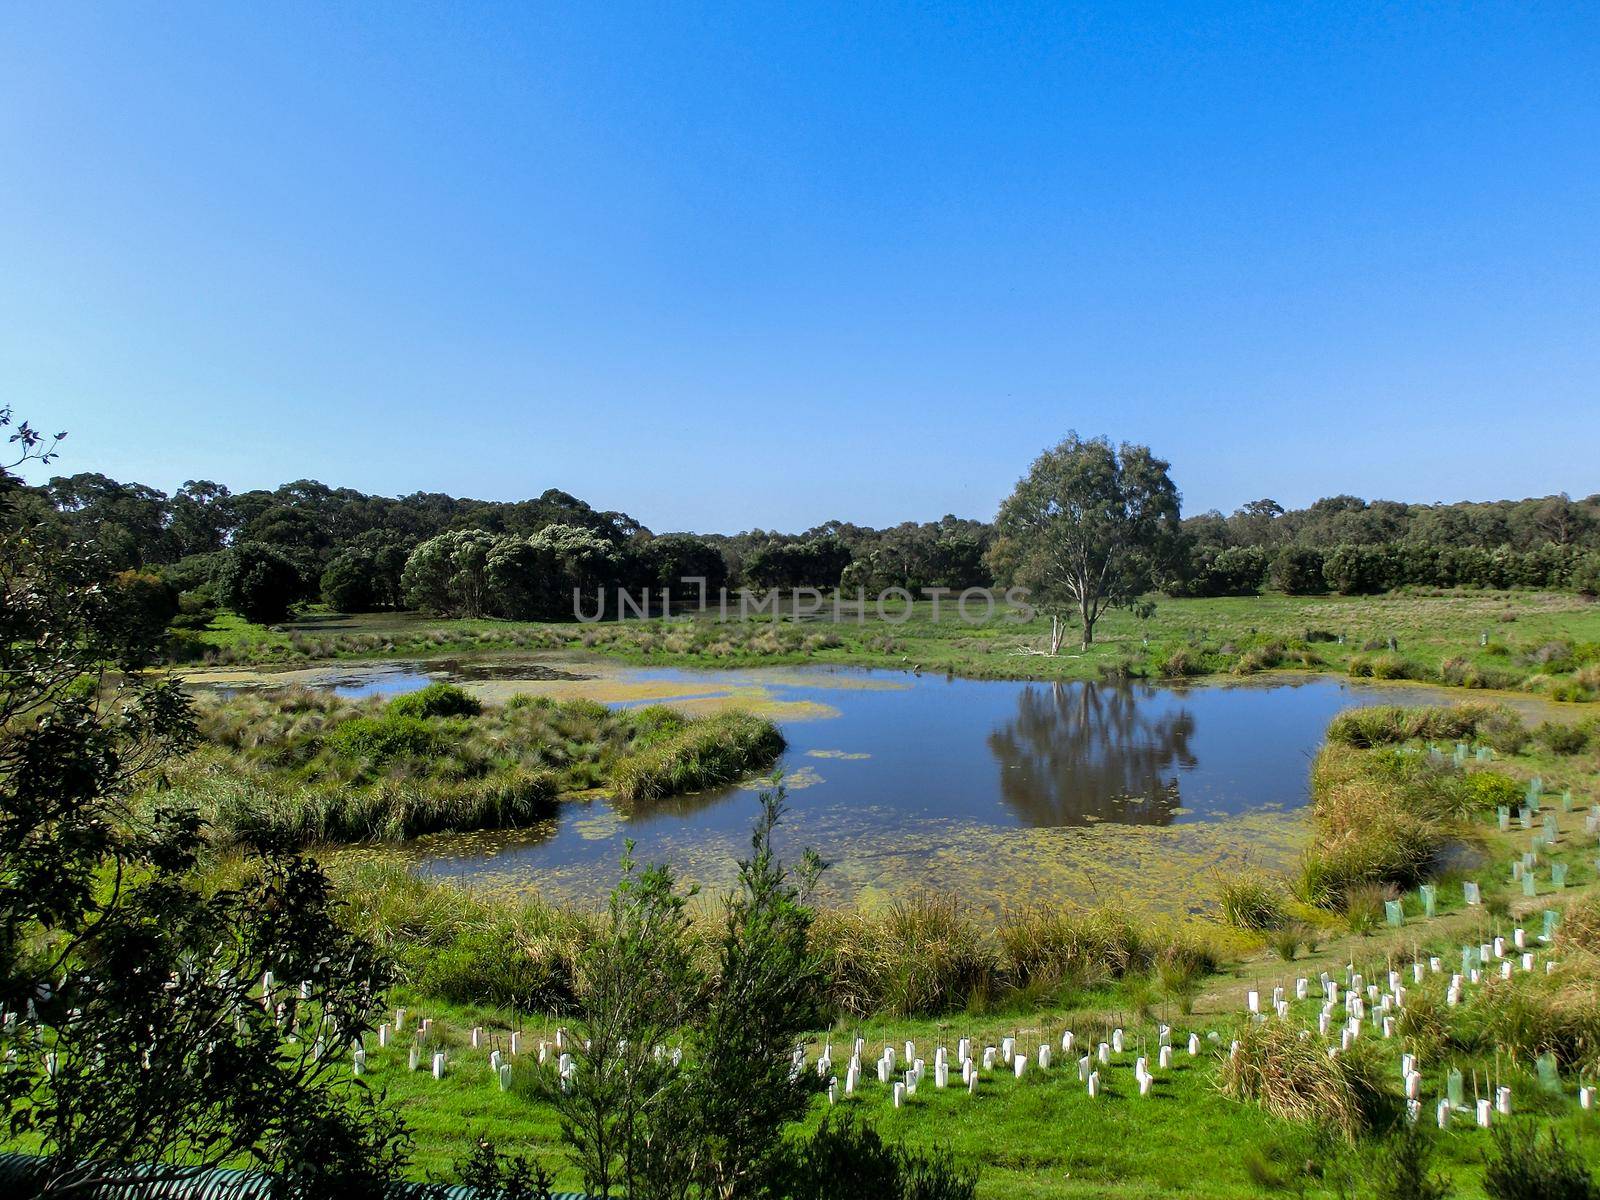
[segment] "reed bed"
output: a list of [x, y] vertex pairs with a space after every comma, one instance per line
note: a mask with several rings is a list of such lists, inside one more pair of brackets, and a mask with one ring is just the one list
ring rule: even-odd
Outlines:
[[374, 941], [395, 961], [405, 981], [423, 993], [457, 1003], [498, 1005], [517, 1009], [558, 1013], [569, 1007], [578, 993], [581, 956], [597, 931], [594, 918], [566, 908], [546, 904], [531, 896], [518, 898], [486, 897], [454, 885], [428, 882], [395, 864], [365, 863], [333, 867], [332, 873], [351, 926]]
[[812, 941], [822, 963], [826, 1005], [837, 1014], [860, 1017], [872, 1014], [931, 1015], [982, 1005], [1016, 995], [1032, 998], [1154, 975], [1163, 993], [1183, 1004], [1200, 978], [1218, 969], [1219, 955], [1210, 945], [1180, 931], [1145, 926], [1114, 910], [1032, 906], [981, 922], [953, 896], [922, 891], [879, 912], [825, 911], [818, 914]]
[[1313, 843], [1302, 859], [1295, 891], [1304, 902], [1321, 907], [1343, 909], [1352, 890], [1366, 885], [1411, 888], [1436, 872], [1449, 846], [1471, 833], [1464, 819], [1482, 807], [1493, 792], [1472, 781], [1476, 775], [1431, 761], [1426, 755], [1356, 749], [1342, 742], [1330, 742], [1316, 755], [1311, 772]]

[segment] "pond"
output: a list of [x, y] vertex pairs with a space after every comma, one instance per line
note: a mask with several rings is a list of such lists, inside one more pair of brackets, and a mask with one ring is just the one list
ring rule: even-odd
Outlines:
[[[604, 660], [544, 658], [352, 664], [264, 674], [207, 672], [191, 682], [223, 689], [301, 684], [352, 696], [401, 694], [440, 679], [459, 682], [491, 702], [519, 692], [592, 697], [618, 705], [670, 702], [698, 712], [738, 703], [778, 720], [789, 746], [780, 764], [790, 809], [780, 843], [788, 853], [810, 845], [832, 864], [821, 889], [828, 900], [882, 902], [914, 886], [957, 891], [976, 906], [993, 910], [1028, 901], [1100, 901], [1165, 910], [1199, 910], [1215, 891], [1216, 875], [1249, 866], [1288, 867], [1303, 844], [1308, 765], [1333, 714], [1355, 704], [1440, 702], [1439, 692], [1423, 687], [1357, 684], [1332, 676], [1288, 676], [1196, 686], [980, 681], [879, 670], [815, 667], [713, 671], [626, 667]], [[564, 804], [556, 817], [528, 829], [423, 838], [404, 847], [357, 851], [403, 856], [428, 873], [591, 904], [605, 895], [630, 837], [640, 861], [664, 861], [708, 890], [726, 886], [747, 843], [761, 780], [624, 811], [602, 798]]]

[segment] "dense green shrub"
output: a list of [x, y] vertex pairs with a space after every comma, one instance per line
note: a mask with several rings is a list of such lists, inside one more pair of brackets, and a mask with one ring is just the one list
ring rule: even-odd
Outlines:
[[290, 558], [271, 546], [258, 542], [244, 542], [231, 548], [224, 554], [215, 576], [217, 594], [220, 601], [252, 622], [271, 624], [286, 619], [291, 605], [303, 597], [303, 585], [298, 569]]
[[1445, 1178], [1429, 1172], [1434, 1150], [1433, 1136], [1423, 1121], [1407, 1121], [1399, 1123], [1375, 1149], [1371, 1156], [1369, 1175], [1374, 1200], [1445, 1200], [1452, 1192]]
[[1582, 752], [1589, 744], [1591, 730], [1584, 724], [1569, 724], [1545, 721], [1533, 730], [1532, 737], [1553, 753], [1560, 755], [1574, 755]]
[[1522, 719], [1516, 712], [1505, 706], [1494, 706], [1477, 723], [1477, 738], [1499, 753], [1509, 755], [1519, 753], [1526, 745], [1530, 736]]
[[1342, 595], [1371, 594], [1389, 590], [1403, 581], [1398, 562], [1386, 546], [1369, 544], [1335, 546], [1324, 558], [1323, 569], [1324, 580], [1330, 588]]
[[1261, 548], [1249, 546], [1202, 546], [1193, 551], [1180, 575], [1162, 586], [1169, 595], [1191, 597], [1252, 595], [1258, 593], [1266, 581], [1270, 560], [1268, 553]]
[[1272, 560], [1270, 579], [1274, 588], [1291, 595], [1317, 594], [1326, 590], [1324, 571], [1324, 556], [1320, 550], [1302, 546], [1286, 546]]
[[1501, 806], [1514, 807], [1522, 802], [1526, 788], [1519, 781], [1496, 771], [1486, 770], [1475, 770], [1461, 776], [1458, 787], [1462, 797], [1463, 808], [1469, 811], [1492, 810]]
[[482, 710], [482, 705], [472, 694], [455, 685], [443, 682], [434, 682], [419, 690], [399, 696], [389, 702], [387, 707], [390, 714], [397, 717], [424, 718], [477, 716]]
[[391, 713], [381, 717], [356, 717], [341, 723], [328, 735], [327, 744], [339, 754], [380, 764], [399, 757], [423, 758], [440, 752], [446, 744], [444, 729], [417, 717]]
[[1600, 594], [1600, 553], [1589, 553], [1576, 561], [1571, 569], [1569, 578], [1572, 587], [1581, 594], [1592, 597]]

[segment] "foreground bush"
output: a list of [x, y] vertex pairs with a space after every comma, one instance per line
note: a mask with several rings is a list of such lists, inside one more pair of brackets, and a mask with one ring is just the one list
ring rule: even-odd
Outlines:
[[1435, 1147], [1432, 1134], [1424, 1122], [1406, 1122], [1400, 1123], [1376, 1149], [1372, 1156], [1369, 1173], [1374, 1200], [1445, 1200], [1451, 1193], [1447, 1181], [1429, 1171]]
[[1496, 1126], [1493, 1132], [1495, 1153], [1486, 1166], [1483, 1189], [1490, 1200], [1596, 1200], [1600, 1192], [1580, 1157], [1564, 1144], [1554, 1130], [1550, 1130], [1546, 1139], [1541, 1140], [1533, 1126], [1512, 1124]]
[[1219, 1087], [1231, 1098], [1259, 1103], [1270, 1113], [1278, 1118], [1327, 1126], [1352, 1142], [1390, 1116], [1394, 1101], [1385, 1088], [1386, 1073], [1362, 1042], [1331, 1058], [1318, 1040], [1302, 1036], [1299, 1027], [1281, 1021], [1247, 1025], [1240, 1033], [1236, 1051], [1224, 1057], [1219, 1074]]
[[872, 1126], [859, 1122], [852, 1111], [828, 1114], [814, 1133], [794, 1146], [782, 1168], [782, 1181], [774, 1191], [785, 1200], [970, 1200], [976, 1193], [977, 1171], [958, 1166], [946, 1151], [925, 1152], [886, 1144]]

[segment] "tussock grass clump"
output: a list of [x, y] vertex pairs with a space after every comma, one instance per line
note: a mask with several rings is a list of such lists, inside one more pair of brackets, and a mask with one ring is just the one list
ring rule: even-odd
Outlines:
[[1242, 652], [1231, 668], [1232, 674], [1246, 676], [1269, 670], [1283, 668], [1312, 668], [1326, 665], [1325, 661], [1308, 648], [1289, 646], [1279, 641], [1271, 641], [1260, 645], [1249, 647]]
[[1050, 906], [1033, 906], [1006, 915], [997, 930], [1007, 981], [1019, 988], [1053, 988], [1068, 983], [1081, 986], [1102, 983], [1148, 967], [1152, 956], [1141, 931], [1127, 916], [1105, 908], [1078, 912]]
[[1280, 930], [1289, 919], [1282, 886], [1258, 872], [1250, 872], [1239, 876], [1218, 878], [1218, 895], [1225, 922], [1235, 928], [1256, 932]]
[[1600, 956], [1600, 895], [1590, 894], [1568, 905], [1562, 914], [1556, 933], [1555, 944], [1557, 951], [1563, 955], [1570, 955], [1576, 952]]
[[1395, 1102], [1385, 1088], [1386, 1073], [1365, 1044], [1358, 1043], [1338, 1056], [1330, 1057], [1321, 1042], [1288, 1023], [1274, 1021], [1246, 1026], [1240, 1033], [1237, 1050], [1222, 1060], [1218, 1082], [1223, 1093], [1237, 1100], [1260, 1103], [1273, 1117], [1325, 1126], [1351, 1142], [1386, 1119]]
[[1347, 887], [1343, 899], [1343, 909], [1347, 926], [1351, 932], [1366, 935], [1372, 934], [1384, 924], [1386, 901], [1398, 898], [1398, 893], [1391, 888], [1376, 883], [1363, 883]]
[[1447, 685], [1469, 689], [1512, 689], [1522, 682], [1522, 677], [1518, 672], [1478, 664], [1460, 656], [1453, 656], [1442, 660], [1439, 673], [1440, 682]]
[[227, 840], [245, 844], [311, 844], [343, 842], [401, 841], [427, 833], [455, 830], [519, 827], [552, 813], [557, 790], [553, 773], [513, 767], [473, 780], [381, 778], [368, 788], [352, 789], [336, 786], [281, 787], [271, 776], [216, 767], [187, 789], [210, 826]]
[[1270, 933], [1266, 941], [1283, 962], [1292, 962], [1302, 948], [1308, 946], [1312, 939], [1312, 932], [1306, 924], [1295, 921], [1286, 924]]
[[1455, 1032], [1451, 1010], [1436, 997], [1421, 989], [1407, 993], [1405, 1004], [1395, 1011], [1396, 1030], [1423, 1063], [1437, 1062], [1447, 1049], [1460, 1048], [1461, 1043]]
[[363, 759], [377, 766], [399, 758], [424, 758], [441, 754], [451, 739], [465, 734], [464, 728], [450, 728], [443, 724], [390, 712], [380, 716], [351, 718], [336, 725], [327, 738], [327, 745], [334, 752], [345, 757]]
[[1164, 656], [1157, 665], [1157, 672], [1161, 677], [1176, 678], [1199, 676], [1209, 673], [1210, 669], [1202, 652], [1191, 647], [1181, 647]]
[[1435, 673], [1424, 665], [1394, 653], [1356, 654], [1349, 661], [1347, 669], [1350, 677], [1383, 680], [1412, 680], [1430, 682], [1436, 679]]
[[619, 800], [640, 801], [701, 790], [733, 782], [752, 770], [770, 764], [782, 751], [785, 742], [774, 724], [751, 714], [737, 711], [720, 713], [682, 726], [641, 751], [618, 762], [612, 772], [611, 785]]
[[1550, 1052], [1566, 1068], [1593, 1071], [1600, 1062], [1600, 978], [1594, 973], [1600, 963], [1585, 954], [1580, 962], [1562, 963], [1553, 974], [1514, 975], [1510, 980], [1492, 978], [1468, 1011], [1469, 1027], [1481, 1047], [1497, 1046], [1525, 1060]]
[[1016, 993], [1036, 997], [1069, 989], [1085, 989], [1134, 978], [1148, 984], [1152, 972], [1164, 993], [1183, 1004], [1194, 995], [1200, 979], [1219, 968], [1219, 955], [1209, 946], [1179, 931], [1143, 927], [1125, 914], [1109, 909], [1069, 910], [1039, 905], [1008, 913], [991, 929], [985, 928], [953, 897], [924, 891], [879, 913], [822, 910], [813, 929], [813, 945], [823, 964], [825, 1000], [834, 1011], [860, 1017], [877, 1011], [906, 1015], [934, 1015]]
[[1416, 755], [1374, 754], [1335, 744], [1324, 746], [1313, 762], [1311, 816], [1316, 836], [1303, 858], [1295, 889], [1303, 901], [1324, 908], [1343, 908], [1351, 890], [1362, 885], [1389, 885], [1407, 889], [1426, 879], [1436, 868], [1445, 850], [1461, 834], [1455, 819], [1462, 801], [1447, 777]]

